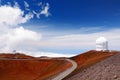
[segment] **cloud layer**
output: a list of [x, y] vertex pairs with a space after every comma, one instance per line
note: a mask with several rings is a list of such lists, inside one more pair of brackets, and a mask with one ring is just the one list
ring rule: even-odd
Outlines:
[[34, 31], [28, 30], [21, 26], [18, 25], [24, 23], [25, 23], [29, 20], [33, 18], [33, 15], [29, 13], [25, 15], [24, 13], [25, 12], [21, 10], [17, 4], [15, 6], [5, 5], [0, 7], [0, 31], [1, 31], [0, 34], [1, 32], [0, 37], [1, 35], [0, 39], [0, 43], [1, 43], [0, 47], [0, 51], [5, 52], [11, 52], [12, 50], [22, 48], [23, 46], [24, 45], [29, 43], [29, 44], [40, 39], [41, 38], [41, 34], [38, 33]]
[[49, 47], [64, 48], [68, 48], [73, 49], [71, 48], [76, 49], [76, 48], [79, 49], [85, 49], [89, 50], [91, 49], [95, 49], [96, 44], [95, 41], [97, 38], [102, 36], [107, 38], [109, 42], [109, 49], [115, 49], [120, 50], [119, 48], [120, 42], [119, 44], [120, 38], [120, 36], [118, 34], [120, 33], [120, 29], [110, 29], [112, 30], [107, 30], [93, 33], [85, 34], [74, 34], [66, 35], [56, 36], [49, 39], [43, 40], [38, 44], [36, 44], [43, 47], [47, 47], [51, 48]]

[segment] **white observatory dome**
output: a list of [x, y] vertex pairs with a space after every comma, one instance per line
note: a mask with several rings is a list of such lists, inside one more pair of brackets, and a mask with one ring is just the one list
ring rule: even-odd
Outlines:
[[100, 38], [96, 39], [96, 50], [99, 51], [104, 51], [108, 50], [108, 43], [107, 39], [103, 37], [98, 37]]

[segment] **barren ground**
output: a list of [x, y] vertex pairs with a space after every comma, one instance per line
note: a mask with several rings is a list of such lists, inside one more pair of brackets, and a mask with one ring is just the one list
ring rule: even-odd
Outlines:
[[83, 70], [76, 74], [72, 76], [67, 79], [64, 80], [120, 80], [120, 53], [118, 53], [112, 56], [97, 63], [90, 67], [88, 67], [88, 68]]
[[28, 56], [21, 54], [1, 54], [0, 57], [0, 80], [45, 80], [52, 76], [56, 75], [72, 66], [72, 64], [67, 61], [63, 59], [37, 59], [30, 56]]

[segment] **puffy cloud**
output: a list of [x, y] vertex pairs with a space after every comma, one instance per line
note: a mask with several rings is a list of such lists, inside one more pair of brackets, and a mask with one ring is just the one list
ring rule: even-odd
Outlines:
[[[2, 42], [3, 42], [5, 46], [2, 48], [2, 51], [11, 51], [15, 49], [16, 51], [18, 48], [22, 48], [24, 44], [25, 45], [28, 44], [26, 45], [31, 44], [31, 42], [40, 40], [41, 36], [41, 35], [33, 31], [22, 28], [24, 27], [20, 27], [18, 28], [12, 29], [7, 33], [2, 36], [4, 37], [1, 37], [2, 39], [1, 43]], [[4, 43], [3, 41], [4, 39]]]
[[24, 12], [25, 11], [22, 11], [19, 7], [17, 3], [15, 3], [15, 5], [13, 7], [9, 5], [6, 5], [0, 6], [0, 18], [1, 16], [0, 21], [0, 43], [1, 43], [0, 47], [0, 51], [5, 52], [9, 52], [15, 49], [18, 50], [16, 49], [20, 49], [20, 50], [25, 48], [26, 50], [26, 46], [27, 47], [35, 41], [36, 41], [40, 40], [41, 36], [41, 34], [31, 30], [26, 29], [23, 27], [19, 26], [19, 24], [25, 23], [32, 18], [33, 18], [33, 15], [29, 13], [25, 15]]
[[13, 7], [6, 5], [2, 6], [0, 8], [0, 24], [10, 25], [11, 26], [15, 26], [22, 23], [25, 23], [32, 18], [33, 18], [33, 15], [31, 14], [30, 13], [25, 15], [25, 17], [23, 17], [24, 13], [24, 11], [23, 11], [18, 7], [17, 6]]

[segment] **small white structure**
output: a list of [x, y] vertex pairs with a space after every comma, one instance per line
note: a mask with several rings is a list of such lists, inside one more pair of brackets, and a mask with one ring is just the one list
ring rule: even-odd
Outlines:
[[96, 51], [104, 51], [108, 50], [108, 43], [107, 39], [103, 37], [98, 37], [100, 38], [96, 39]]

